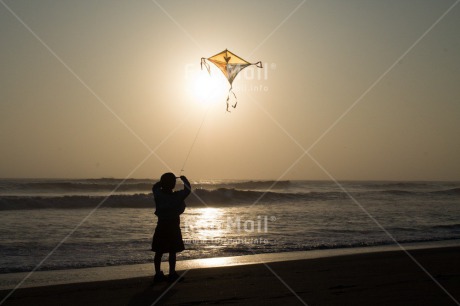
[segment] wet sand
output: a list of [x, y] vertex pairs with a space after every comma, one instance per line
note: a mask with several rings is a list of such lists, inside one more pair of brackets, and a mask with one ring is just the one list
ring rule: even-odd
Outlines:
[[[460, 247], [447, 247], [408, 251], [435, 280], [431, 279], [408, 255], [401, 251], [397, 251], [350, 255], [322, 258], [225, 267], [195, 269], [178, 271], [185, 274], [183, 280], [172, 285], [168, 283], [152, 284], [152, 277], [143, 277], [114, 280], [17, 289], [2, 305], [152, 305], [155, 301], [157, 305], [235, 304], [241, 305], [331, 305], [457, 305], [460, 300]], [[0, 293], [1, 300], [11, 291], [3, 289]]]

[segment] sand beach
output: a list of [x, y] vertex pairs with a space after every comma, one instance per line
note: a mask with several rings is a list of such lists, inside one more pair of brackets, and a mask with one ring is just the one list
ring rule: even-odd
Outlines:
[[[184, 279], [174, 284], [164, 283], [153, 284], [152, 277], [136, 277], [124, 279], [45, 286], [18, 289], [5, 300], [3, 305], [187, 305], [210, 304], [255, 305], [408, 305], [457, 305], [460, 298], [460, 247], [444, 247], [408, 250], [413, 259], [402, 251], [392, 251], [335, 256], [331, 257], [208, 268], [189, 269], [180, 271]], [[12, 290], [2, 290], [0, 294], [3, 299]]]

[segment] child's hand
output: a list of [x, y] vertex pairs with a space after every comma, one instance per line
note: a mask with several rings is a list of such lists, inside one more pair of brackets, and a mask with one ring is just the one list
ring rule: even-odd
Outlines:
[[180, 179], [183, 181], [188, 179], [186, 177], [182, 175], [181, 177], [180, 175]]

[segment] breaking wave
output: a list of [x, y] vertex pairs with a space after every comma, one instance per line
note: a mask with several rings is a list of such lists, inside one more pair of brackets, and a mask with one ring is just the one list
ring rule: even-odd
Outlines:
[[[103, 207], [144, 208], [154, 208], [153, 196], [150, 194], [135, 194], [133, 195], [90, 196], [82, 196], [78, 195], [54, 197], [36, 196], [6, 196], [0, 197], [0, 210], [32, 209], [45, 208], [92, 208], [99, 204], [103, 205]], [[329, 192], [321, 193], [317, 192], [305, 193], [288, 193], [268, 192], [239, 190], [231, 188], [220, 188], [215, 190], [197, 189], [187, 198], [186, 202], [188, 206], [223, 206], [228, 205], [251, 204], [261, 202], [265, 203], [276, 202], [290, 202], [320, 200], [336, 199], [346, 197], [346, 194], [338, 192]]]
[[[243, 190], [232, 188], [219, 188], [214, 190], [202, 189], [195, 189], [191, 195], [186, 201], [188, 206], [228, 206], [263, 203], [277, 203], [281, 204], [285, 203], [302, 202], [335, 200], [346, 199], [349, 194], [355, 197], [362, 197], [368, 195], [374, 196], [381, 194], [389, 194], [395, 196], [460, 195], [460, 188], [446, 190], [426, 193], [397, 190], [391, 190], [347, 193], [337, 191], [319, 192], [297, 193], [292, 193], [269, 191], [269, 192], [249, 190]], [[71, 195], [67, 196], [4, 196], [0, 197], [0, 210], [36, 209], [43, 208], [93, 208], [100, 203], [103, 207], [124, 208], [154, 208], [154, 203], [152, 193], [137, 193], [139, 194], [125, 195], [121, 194], [106, 196]]]

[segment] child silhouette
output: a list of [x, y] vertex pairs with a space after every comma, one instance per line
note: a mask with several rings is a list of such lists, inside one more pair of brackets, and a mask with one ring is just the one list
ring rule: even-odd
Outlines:
[[[158, 282], [167, 280], [172, 282], [178, 279], [179, 277], [175, 270], [176, 260], [176, 253], [185, 250], [180, 227], [180, 216], [184, 211], [186, 206], [184, 200], [191, 192], [191, 185], [185, 176], [181, 176], [180, 178], [184, 184], [184, 189], [179, 191], [173, 191], [176, 184], [176, 176], [172, 173], [164, 173], [161, 177], [160, 181], [154, 184], [152, 188], [156, 207], [155, 214], [158, 218], [157, 226], [156, 226], [152, 241], [152, 251], [155, 252], [154, 261], [155, 271], [154, 282]], [[160, 268], [163, 253], [169, 253], [169, 274], [167, 278]]]

